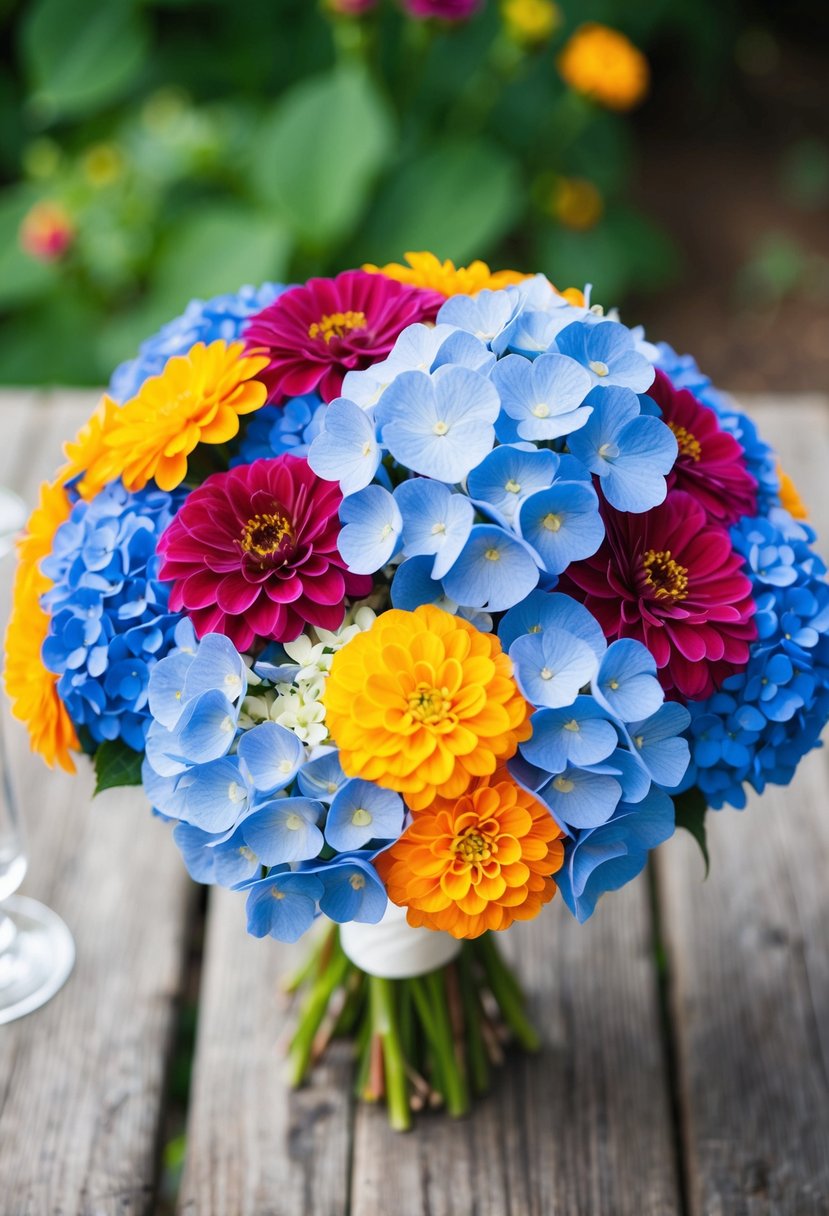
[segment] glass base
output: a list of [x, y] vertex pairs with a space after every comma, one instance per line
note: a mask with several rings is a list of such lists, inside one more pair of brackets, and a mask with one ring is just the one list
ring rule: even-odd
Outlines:
[[[62, 987], [72, 970], [75, 959], [75, 948], [71, 934], [62, 919], [48, 907], [28, 897], [12, 896], [0, 906], [0, 934], [5, 927], [9, 942], [0, 942], [0, 1024], [8, 1023], [41, 1007]], [[7, 921], [14, 927], [15, 933], [10, 933]]]

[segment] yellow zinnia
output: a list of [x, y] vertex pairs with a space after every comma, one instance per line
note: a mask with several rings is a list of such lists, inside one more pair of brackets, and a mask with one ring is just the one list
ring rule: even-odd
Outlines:
[[68, 518], [71, 508], [67, 494], [59, 483], [44, 483], [41, 488], [39, 502], [18, 545], [19, 562], [13, 589], [13, 605], [5, 639], [4, 685], [11, 702], [12, 715], [27, 726], [32, 748], [50, 765], [58, 763], [70, 773], [76, 770], [69, 751], [79, 747], [75, 730], [57, 691], [58, 677], [46, 669], [41, 656], [41, 649], [49, 627], [49, 616], [41, 607], [40, 598], [53, 584], [39, 569], [40, 560], [51, 552], [57, 528]]
[[186, 477], [189, 456], [199, 443], [222, 444], [237, 436], [240, 416], [256, 411], [266, 402], [267, 388], [254, 378], [269, 362], [264, 355], [244, 355], [244, 343], [218, 340], [207, 346], [199, 341], [184, 355], [171, 357], [160, 374], [146, 380], [135, 397], [119, 409], [113, 410], [103, 437], [103, 453], [92, 463], [87, 475], [91, 483], [101, 485], [120, 476], [128, 491], [142, 490], [150, 479], [167, 492], [177, 487]]
[[382, 267], [371, 264], [363, 265], [362, 270], [371, 273], [381, 273], [386, 277], [415, 287], [434, 290], [448, 297], [457, 294], [474, 294], [483, 289], [497, 290], [522, 281], [529, 276], [513, 270], [492, 271], [484, 261], [476, 260], [466, 267], [458, 267], [450, 260], [441, 261], [431, 252], [406, 252], [403, 257], [408, 264], [390, 263]]
[[111, 429], [114, 417], [119, 408], [115, 401], [105, 394], [96, 409], [73, 440], [65, 442], [63, 450], [67, 461], [57, 473], [58, 481], [64, 486], [78, 477], [76, 488], [81, 497], [88, 500], [103, 489], [109, 478], [102, 476], [106, 461], [102, 458], [106, 455], [105, 437]]
[[561, 24], [562, 15], [558, 5], [551, 0], [502, 0], [501, 7], [502, 16], [508, 33], [517, 42], [531, 45], [545, 42]]
[[459, 798], [475, 778], [493, 773], [500, 762], [514, 755], [520, 741], [530, 736], [530, 708], [512, 679], [512, 665], [496, 636], [480, 632], [474, 626], [429, 604], [411, 611], [391, 610], [379, 616], [368, 631], [358, 634], [334, 656], [324, 695], [327, 728], [339, 749], [343, 771], [402, 793], [413, 811], [429, 806], [438, 793], [447, 798]]
[[612, 109], [627, 110], [639, 103], [647, 91], [649, 80], [649, 68], [645, 56], [622, 33], [597, 23], [586, 23], [577, 29], [563, 49], [558, 60], [558, 67], [562, 77], [572, 89]]

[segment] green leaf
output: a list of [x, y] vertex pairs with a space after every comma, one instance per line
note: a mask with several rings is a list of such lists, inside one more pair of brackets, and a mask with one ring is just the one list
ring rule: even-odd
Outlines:
[[22, 54], [32, 93], [31, 101], [36, 111], [47, 120], [90, 113], [123, 96], [133, 83], [144, 63], [148, 48], [147, 26], [144, 17], [129, 0], [71, 0], [38, 0], [29, 7], [22, 26]]
[[349, 233], [359, 220], [374, 180], [392, 148], [393, 128], [388, 108], [365, 72], [353, 65], [308, 79], [290, 89], [276, 104], [253, 141], [256, 156], [251, 168], [252, 184], [263, 200], [277, 207], [288, 224], [310, 249], [326, 249]]
[[615, 206], [595, 228], [580, 232], [561, 227], [551, 227], [539, 238], [537, 259], [539, 267], [557, 287], [593, 285], [592, 302], [608, 307], [620, 304], [631, 290], [643, 292], [664, 287], [676, 276], [679, 264], [677, 251], [667, 235], [637, 212]]
[[116, 787], [141, 785], [141, 773], [142, 755], [130, 748], [119, 739], [104, 741], [97, 750], [94, 760], [96, 776], [95, 795], [99, 794], [105, 790]]
[[244, 283], [258, 285], [269, 279], [282, 277], [286, 271], [292, 244], [291, 236], [280, 223], [250, 208], [218, 204], [201, 208], [188, 214], [184, 220], [171, 229], [162, 245], [159, 265], [153, 281], [153, 295], [162, 299], [170, 316], [182, 311], [191, 298], [205, 298], [235, 290]]
[[696, 786], [674, 797], [676, 816], [676, 826], [689, 831], [699, 845], [705, 863], [705, 877], [707, 878], [710, 866], [705, 819], [707, 811], [707, 805], [704, 795]]
[[490, 247], [506, 232], [518, 214], [523, 193], [518, 169], [513, 159], [490, 142], [479, 140], [445, 143], [406, 165], [385, 184], [365, 226], [360, 248], [363, 258], [379, 263], [399, 259], [406, 250], [430, 250], [440, 257], [461, 261], [486, 256]]

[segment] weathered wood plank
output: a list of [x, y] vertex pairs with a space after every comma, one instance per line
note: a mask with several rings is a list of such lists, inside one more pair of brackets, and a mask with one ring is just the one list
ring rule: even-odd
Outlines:
[[403, 1138], [388, 1130], [382, 1111], [360, 1106], [356, 1115], [351, 1215], [371, 1216], [380, 1211], [447, 1216], [468, 1212], [477, 1216], [593, 1216], [598, 1213], [637, 1216], [667, 1216], [680, 1211], [661, 1035], [646, 883], [638, 881], [601, 906], [587, 926], [578, 926], [561, 903], [552, 905], [533, 923], [514, 927], [503, 940], [518, 964], [545, 1047], [537, 1057], [513, 1057], [499, 1075], [493, 1093], [476, 1106], [470, 1119], [454, 1122], [439, 1114], [423, 1117], [413, 1135]]
[[290, 947], [246, 935], [244, 898], [237, 893], [215, 889], [210, 894], [206, 955], [188, 1131], [187, 1157], [179, 1211], [189, 1216], [341, 1216], [345, 1212], [351, 1149], [351, 1083], [347, 1049], [334, 1051], [332, 1060], [316, 1073], [313, 1084], [295, 1093], [285, 1090], [283, 1040], [290, 1019], [278, 983], [297, 963], [305, 946]]
[[[181, 976], [185, 934], [193, 892], [165, 826], [153, 820], [140, 793], [112, 791], [91, 803], [91, 773], [75, 778], [48, 771], [30, 755], [23, 730], [6, 718], [8, 749], [28, 829], [30, 868], [23, 890], [48, 903], [66, 919], [76, 939], [78, 958], [75, 972], [62, 992], [45, 1008], [2, 1029], [0, 1041], [0, 1208], [17, 1216], [126, 1214], [152, 1211], [161, 1106], [167, 1058]], [[0, 403], [3, 419], [17, 418], [16, 438], [0, 450], [0, 478], [33, 502], [37, 482], [50, 474], [59, 461], [60, 444], [95, 403], [91, 394], [60, 394], [20, 419], [20, 407], [5, 396]], [[11, 563], [2, 566], [3, 603], [7, 605]]]
[[[660, 851], [659, 871], [664, 931], [668, 952], [692, 1216], [806, 1216], [829, 1211], [829, 960], [825, 949], [829, 927], [829, 818], [825, 812], [829, 768], [824, 752], [809, 756], [789, 789], [769, 788], [762, 798], [753, 797], [744, 815], [727, 810], [709, 815], [712, 875], [703, 886], [695, 844], [679, 836]], [[829, 548], [829, 483], [824, 473], [829, 444], [829, 399], [816, 396], [805, 399], [755, 399], [750, 406], [765, 436], [776, 446], [785, 468], [793, 474], [820, 533], [824, 556]]]

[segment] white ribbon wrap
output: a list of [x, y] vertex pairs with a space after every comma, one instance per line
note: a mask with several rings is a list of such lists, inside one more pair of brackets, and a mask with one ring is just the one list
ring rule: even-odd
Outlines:
[[351, 962], [368, 974], [385, 979], [398, 979], [413, 978], [442, 967], [458, 955], [462, 943], [447, 932], [411, 927], [406, 921], [406, 910], [390, 902], [381, 921], [375, 924], [348, 922], [340, 926], [340, 941], [343, 950]]

